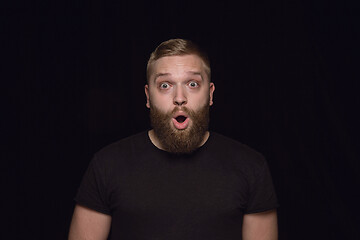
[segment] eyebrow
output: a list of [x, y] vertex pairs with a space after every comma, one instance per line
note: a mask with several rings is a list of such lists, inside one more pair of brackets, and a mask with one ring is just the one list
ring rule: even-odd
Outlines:
[[168, 76], [172, 74], [168, 73], [158, 73], [155, 75], [154, 82], [158, 79], [157, 78], [164, 76]]
[[193, 71], [187, 71], [187, 73], [189, 73], [193, 75], [197, 75], [201, 77], [202, 81], [203, 80], [203, 76], [202, 76], [201, 72]]
[[[170, 73], [157, 73], [156, 75], [155, 73], [154, 83], [157, 79], [157, 78], [165, 76], [169, 76], [172, 74]], [[186, 73], [193, 75], [195, 75], [200, 76], [203, 81], [203, 77], [201, 73], [202, 72], [193, 71], [187, 71]]]

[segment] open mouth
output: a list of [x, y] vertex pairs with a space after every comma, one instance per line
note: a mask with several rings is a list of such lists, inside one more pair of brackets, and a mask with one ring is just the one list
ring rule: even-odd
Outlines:
[[173, 116], [172, 120], [175, 128], [180, 129], [178, 130], [183, 130], [187, 128], [189, 124], [190, 119], [185, 112], [179, 112]]
[[175, 118], [177, 122], [182, 123], [187, 119], [187, 117], [182, 115], [178, 116]]

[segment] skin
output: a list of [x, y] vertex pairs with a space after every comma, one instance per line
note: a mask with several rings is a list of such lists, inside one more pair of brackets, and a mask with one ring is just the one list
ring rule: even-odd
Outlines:
[[[146, 105], [149, 109], [153, 105], [162, 111], [167, 112], [173, 110], [176, 106], [181, 108], [185, 106], [190, 109], [197, 110], [208, 102], [210, 106], [213, 105], [213, 94], [215, 87], [213, 83], [209, 81], [204, 70], [204, 65], [201, 59], [195, 55], [187, 55], [183, 56], [178, 56], [164, 57], [159, 59], [152, 64], [152, 73], [148, 83], [145, 87], [145, 92], [147, 100]], [[103, 214], [82, 206], [76, 205], [71, 223], [69, 235], [69, 240], [103, 240], [107, 239], [110, 229], [111, 223], [111, 216]], [[278, 240], [277, 223], [277, 212], [274, 210], [265, 212], [252, 214], [245, 214], [243, 220], [243, 240]], [[161, 145], [153, 131], [151, 130], [148, 135], [155, 146], [162, 149]], [[207, 132], [204, 137], [202, 144], [206, 142], [209, 136], [209, 132]], [[188, 128], [193, 123], [190, 118]], [[169, 124], [173, 124], [171, 120]]]
[[73, 215], [69, 233], [69, 240], [106, 240], [108, 236], [110, 230], [111, 222], [111, 216], [104, 214], [98, 212], [80, 205], [76, 205]]
[[243, 218], [243, 226], [242, 228], [243, 240], [277, 240], [278, 238], [277, 211], [275, 210], [268, 211], [259, 213], [249, 214], [245, 214]]
[[[145, 85], [145, 92], [147, 99], [146, 106], [151, 109], [151, 105], [155, 106], [160, 110], [164, 112], [172, 111], [176, 107], [186, 107], [189, 109], [196, 111], [202, 107], [208, 102], [210, 106], [213, 105], [213, 94], [215, 87], [213, 83], [208, 78], [205, 70], [203, 61], [196, 55], [184, 55], [182, 56], [170, 56], [161, 58], [151, 64], [151, 74], [147, 85]], [[160, 149], [163, 149], [152, 129], [149, 133], [149, 136], [154, 145]], [[205, 143], [209, 136], [209, 132], [207, 132], [200, 146]], [[192, 119], [190, 117], [188, 127], [191, 127], [192, 123]], [[175, 128], [172, 121], [168, 123]], [[177, 113], [181, 115], [181, 110]]]

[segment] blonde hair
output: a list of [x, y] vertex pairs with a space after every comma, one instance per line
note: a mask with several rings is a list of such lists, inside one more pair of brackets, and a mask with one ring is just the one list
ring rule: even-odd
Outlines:
[[147, 79], [148, 83], [151, 73], [151, 64], [157, 60], [163, 57], [170, 56], [177, 56], [188, 55], [193, 54], [198, 56], [203, 61], [204, 65], [205, 71], [210, 82], [211, 76], [210, 62], [206, 53], [201, 50], [197, 45], [189, 40], [181, 39], [171, 39], [161, 43], [151, 54], [147, 64]]

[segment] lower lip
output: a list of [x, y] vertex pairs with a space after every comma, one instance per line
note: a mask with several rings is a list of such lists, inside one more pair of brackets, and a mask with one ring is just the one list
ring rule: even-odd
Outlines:
[[186, 129], [188, 126], [189, 122], [189, 118], [186, 118], [186, 120], [184, 122], [180, 123], [175, 119], [173, 118], [172, 120], [175, 127], [176, 128], [180, 130]]

